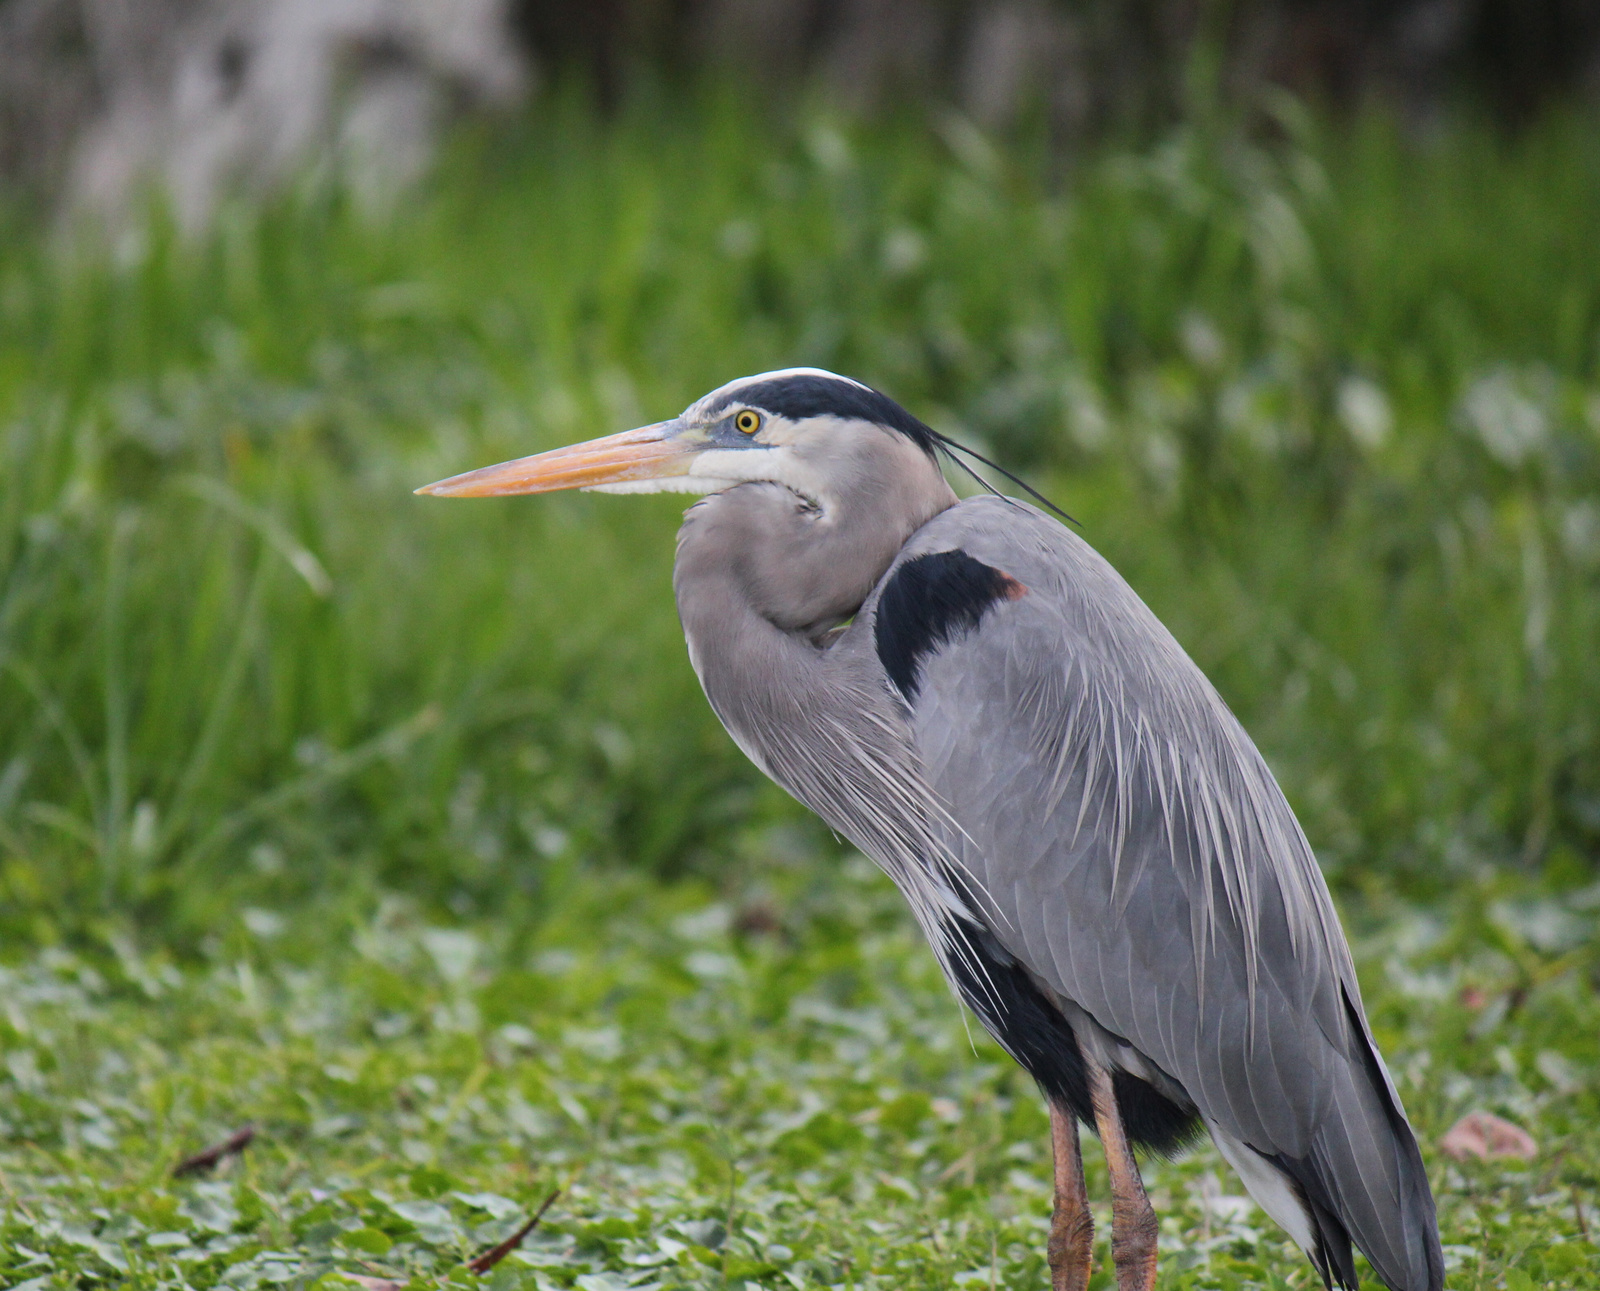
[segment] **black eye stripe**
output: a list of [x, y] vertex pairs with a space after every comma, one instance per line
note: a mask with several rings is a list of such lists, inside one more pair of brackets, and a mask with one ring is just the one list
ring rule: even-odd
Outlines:
[[753, 405], [769, 414], [800, 422], [811, 416], [830, 415], [846, 419], [861, 419], [887, 426], [905, 435], [931, 455], [939, 441], [931, 429], [884, 395], [834, 375], [796, 374], [745, 383], [726, 395], [708, 411], [713, 415], [724, 413], [731, 406]]

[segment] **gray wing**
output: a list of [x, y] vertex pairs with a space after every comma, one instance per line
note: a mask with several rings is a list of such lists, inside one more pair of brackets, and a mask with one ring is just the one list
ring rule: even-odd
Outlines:
[[[1392, 1287], [1432, 1287], [1442, 1277], [1432, 1200], [1413, 1137], [1366, 1027], [1352, 963], [1322, 876], [1289, 806], [1253, 743], [1193, 662], [1115, 571], [1076, 535], [1031, 508], [1005, 499], [973, 499], [938, 516], [914, 536], [877, 593], [903, 563], [923, 554], [959, 549], [1025, 587], [924, 656], [908, 717], [925, 775], [953, 819], [945, 840], [975, 882], [988, 931], [1046, 987], [1088, 1015], [1113, 1045], [1124, 1040], [1183, 1088], [1248, 1185], [1269, 1166], [1288, 1179], [1307, 1215], [1329, 1208]], [[1282, 1204], [1253, 1185], [1259, 1200], [1307, 1246]]]

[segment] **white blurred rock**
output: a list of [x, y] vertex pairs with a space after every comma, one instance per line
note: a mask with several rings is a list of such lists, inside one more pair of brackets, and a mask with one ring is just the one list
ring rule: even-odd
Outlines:
[[[180, 225], [191, 232], [203, 228], [226, 192], [267, 192], [309, 164], [334, 167], [362, 198], [376, 203], [393, 198], [428, 164], [442, 123], [463, 107], [509, 104], [523, 93], [530, 74], [508, 28], [509, 0], [15, 0], [0, 20], [0, 74], [9, 77], [11, 97], [27, 92], [19, 78], [82, 85], [48, 110], [60, 139], [63, 203], [68, 216], [92, 215], [118, 228], [152, 185], [167, 192]], [[59, 66], [50, 63], [64, 36], [77, 33], [85, 52]]]
[[1381, 448], [1388, 440], [1394, 421], [1391, 405], [1383, 389], [1371, 380], [1360, 376], [1349, 376], [1340, 382], [1337, 393], [1337, 414], [1346, 431], [1360, 448], [1371, 452]]
[[1548, 371], [1538, 366], [1520, 370], [1500, 365], [1473, 381], [1460, 402], [1459, 417], [1469, 431], [1477, 436], [1491, 456], [1507, 467], [1517, 467], [1543, 446], [1549, 435], [1549, 418], [1546, 410], [1552, 398], [1554, 379]]

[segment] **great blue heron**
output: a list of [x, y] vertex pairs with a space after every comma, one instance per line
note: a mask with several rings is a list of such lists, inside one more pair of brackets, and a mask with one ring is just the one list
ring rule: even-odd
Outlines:
[[954, 446], [883, 394], [827, 371], [793, 369], [734, 380], [662, 423], [470, 472], [418, 491], [443, 496], [490, 496], [567, 489], [698, 492], [679, 533], [673, 585], [692, 663], [715, 712], [754, 764], [882, 866], [902, 891], [954, 987], [1001, 1045], [1035, 1078], [1049, 1103], [1056, 1195], [1048, 1252], [1055, 1291], [1082, 1291], [1090, 1276], [1092, 1237], [1077, 1122], [1099, 1133], [1111, 1173], [1113, 1256], [1121, 1291], [1150, 1291], [1156, 1278], [1157, 1226], [1131, 1148], [1170, 1152], [1205, 1128], [1256, 1201], [1306, 1252], [1327, 1285], [1357, 1287], [1352, 1242], [1394, 1291], [1436, 1291], [1444, 1282], [1435, 1208], [1418, 1147], [1366, 1022], [1351, 957], [1312, 851], [1263, 758], [1197, 666], [1111, 566], [1074, 532], [1031, 505], [994, 495], [957, 501], [938, 460]]

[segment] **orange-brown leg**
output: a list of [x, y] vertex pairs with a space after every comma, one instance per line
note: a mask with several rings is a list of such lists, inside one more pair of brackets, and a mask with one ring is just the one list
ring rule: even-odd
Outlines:
[[1111, 1178], [1113, 1206], [1112, 1244], [1119, 1291], [1153, 1291], [1156, 1282], [1158, 1222], [1147, 1197], [1124, 1128], [1109, 1073], [1094, 1066], [1090, 1074], [1092, 1103]]
[[1093, 1222], [1086, 1191], [1077, 1122], [1071, 1112], [1051, 1100], [1049, 1109], [1054, 1166], [1054, 1207], [1047, 1253], [1052, 1275], [1052, 1291], [1086, 1291], [1092, 1269]]

